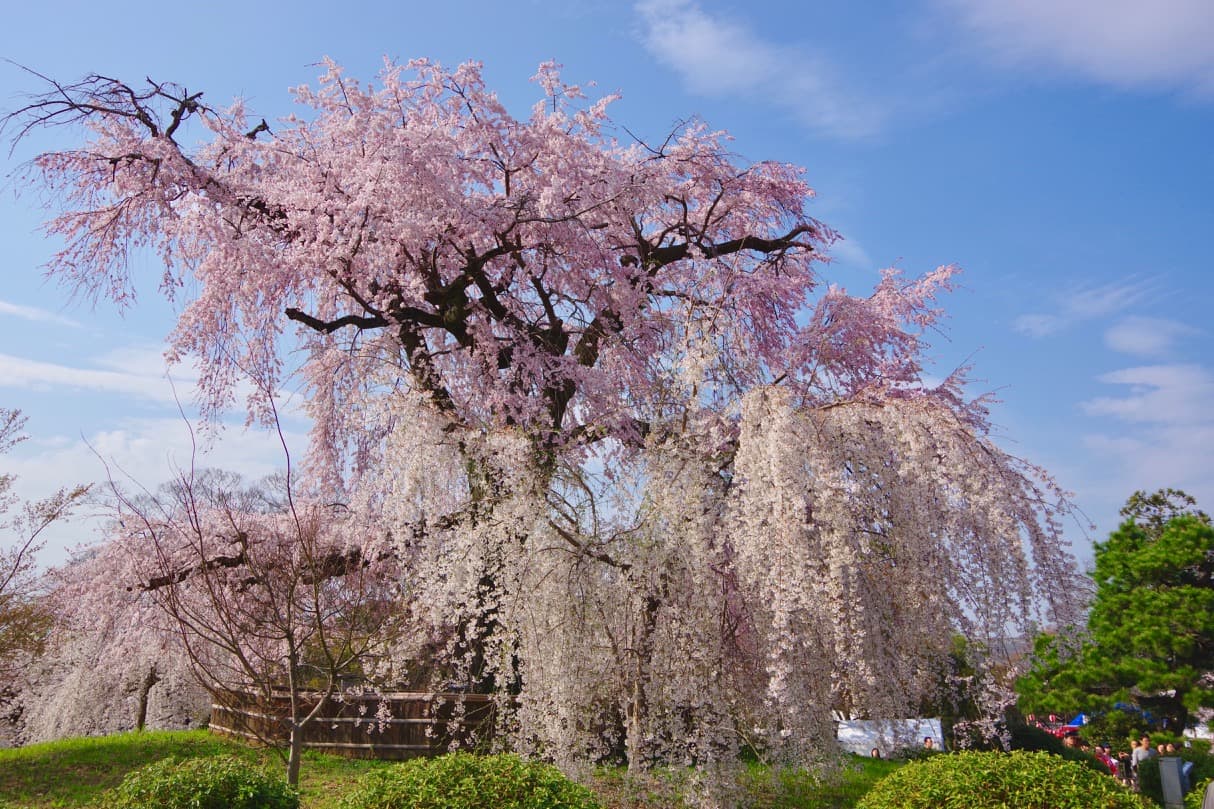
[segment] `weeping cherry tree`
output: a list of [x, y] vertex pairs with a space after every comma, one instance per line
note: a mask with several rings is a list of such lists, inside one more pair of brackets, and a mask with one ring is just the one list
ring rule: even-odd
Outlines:
[[131, 84], [97, 75], [69, 85], [52, 81], [4, 122], [18, 142], [59, 124], [83, 128], [81, 146], [34, 156], [25, 178], [54, 200], [45, 229], [62, 244], [48, 271], [75, 293], [131, 306], [138, 285], [129, 260], [134, 251], [156, 251], [165, 269], [153, 282], [180, 310], [166, 352], [201, 363], [199, 399], [210, 417], [232, 405], [239, 381], [252, 376], [251, 416], [268, 417], [270, 393], [301, 379], [313, 428], [308, 473], [314, 490], [354, 504], [389, 530], [414, 615], [467, 686], [501, 694], [499, 741], [568, 764], [621, 756], [636, 768], [663, 761], [725, 766], [744, 743], [778, 760], [803, 760], [831, 745], [831, 712], [887, 718], [911, 712], [937, 679], [955, 634], [1002, 636], [1070, 609], [1050, 599], [1073, 569], [1058, 532], [1066, 500], [1044, 472], [1006, 453], [990, 440], [984, 400], [969, 398], [961, 370], [935, 385], [924, 382], [921, 354], [957, 268], [944, 266], [913, 279], [891, 269], [860, 296], [829, 282], [828, 254], [837, 234], [809, 214], [812, 192], [798, 166], [740, 160], [725, 134], [691, 119], [654, 142], [628, 136], [607, 114], [614, 96], [590, 100], [548, 63], [535, 76], [539, 99], [526, 117], [515, 117], [485, 85], [475, 62], [451, 70], [420, 60], [384, 66], [375, 83], [359, 83], [328, 62], [317, 86], [293, 89], [298, 112], [270, 124], [237, 101], [223, 108], [174, 83]]

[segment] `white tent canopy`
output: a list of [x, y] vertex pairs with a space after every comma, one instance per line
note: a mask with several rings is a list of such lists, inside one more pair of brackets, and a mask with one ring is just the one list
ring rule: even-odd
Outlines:
[[847, 752], [868, 756], [873, 748], [877, 748], [884, 758], [902, 749], [922, 746], [924, 738], [931, 737], [937, 749], [944, 750], [944, 744], [940, 718], [912, 718], [907, 719], [873, 720], [842, 720], [837, 723], [837, 737], [840, 747]]

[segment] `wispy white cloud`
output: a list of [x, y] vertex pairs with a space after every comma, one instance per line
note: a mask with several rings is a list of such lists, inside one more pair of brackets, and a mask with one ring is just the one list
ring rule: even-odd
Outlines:
[[[130, 396], [161, 403], [173, 403], [175, 399], [174, 391], [168, 380], [163, 359], [159, 359], [158, 367], [146, 357], [140, 356], [137, 364], [132, 367], [122, 367], [116, 354], [101, 357], [102, 368], [73, 366], [39, 361], [7, 354], [0, 354], [0, 386], [31, 389], [66, 388], [76, 390], [88, 390]], [[179, 386], [179, 390], [190, 391], [193, 383], [192, 379]]]
[[1148, 300], [1157, 293], [1158, 283], [1154, 277], [1132, 277], [1099, 284], [1081, 284], [1068, 286], [1052, 297], [1052, 311], [1028, 313], [1017, 317], [1013, 322], [1013, 330], [1030, 337], [1041, 338], [1056, 334], [1077, 323], [1114, 315], [1130, 307]]
[[640, 0], [635, 6], [640, 18], [642, 42], [655, 59], [674, 70], [693, 93], [722, 97], [743, 97], [777, 107], [813, 130], [843, 139], [870, 137], [882, 128], [886, 117], [878, 105], [864, 100], [855, 89], [846, 86], [827, 62], [793, 47], [763, 39], [749, 26], [735, 18], [707, 13], [695, 0]]
[[1207, 0], [1044, 0], [937, 0], [937, 4], [978, 37], [983, 53], [1005, 65], [1023, 68], [1041, 66], [1077, 74], [1095, 81], [1121, 87], [1168, 87], [1214, 93], [1214, 4]]
[[1154, 278], [1132, 277], [1103, 284], [1091, 284], [1074, 287], [1067, 291], [1063, 300], [1063, 315], [1078, 319], [1098, 318], [1116, 313], [1145, 300], [1154, 293], [1158, 285]]
[[1162, 357], [1168, 354], [1180, 340], [1200, 334], [1200, 330], [1186, 324], [1167, 319], [1135, 316], [1130, 316], [1111, 326], [1105, 333], [1105, 342], [1108, 347], [1119, 352], [1142, 357]]
[[1208, 404], [1214, 400], [1214, 374], [1202, 366], [1190, 364], [1172, 364], [1143, 366], [1125, 369], [1102, 375], [1099, 380], [1106, 383], [1129, 386], [1129, 393], [1120, 397], [1099, 397], [1083, 403], [1082, 407], [1088, 414], [1112, 416], [1124, 421], [1179, 426], [1214, 423], [1214, 417]]
[[[41, 390], [73, 390], [114, 396], [120, 404], [141, 402], [148, 417], [122, 419], [115, 427], [93, 431], [87, 437], [37, 434], [4, 458], [4, 472], [17, 475], [16, 493], [25, 498], [43, 498], [63, 486], [84, 483], [104, 484], [106, 463], [117, 478], [125, 478], [153, 490], [176, 471], [193, 465], [224, 467], [254, 480], [284, 466], [286, 458], [276, 432], [221, 424], [186, 423], [195, 417], [189, 403], [194, 394], [198, 376], [197, 366], [187, 362], [168, 368], [159, 347], [148, 345], [121, 346], [73, 365], [44, 362], [0, 353], [0, 386]], [[51, 546], [46, 564], [62, 560], [66, 548], [90, 539], [99, 522], [86, 514], [81, 519], [53, 526], [47, 535]], [[278, 407], [292, 458], [302, 458], [308, 426], [299, 402], [280, 396]], [[246, 383], [237, 390], [238, 400], [252, 391]], [[186, 418], [178, 411], [184, 404]]]
[[16, 304], [2, 300], [0, 300], [0, 315], [15, 317], [29, 321], [66, 326], [73, 328], [81, 328], [82, 324], [72, 319], [44, 309]]
[[1013, 320], [1013, 329], [1018, 333], [1035, 338], [1044, 338], [1060, 331], [1068, 324], [1064, 319], [1056, 315], [1033, 313], [1019, 316]]
[[876, 264], [867, 251], [860, 243], [852, 239], [841, 238], [830, 246], [829, 253], [833, 259], [846, 266], [866, 270], [871, 270], [875, 268]]
[[[151, 406], [165, 406], [168, 412], [175, 412], [184, 405], [189, 413], [198, 393], [199, 368], [191, 359], [169, 366], [160, 348], [148, 345], [131, 345], [110, 350], [78, 365], [69, 365], [39, 361], [0, 353], [0, 388], [4, 387], [39, 391], [61, 389], [92, 392], [130, 398]], [[281, 389], [275, 396], [277, 410], [281, 419], [307, 419], [304, 399]], [[231, 412], [240, 411], [256, 389], [249, 380], [237, 382], [233, 397], [236, 404]]]
[[[153, 491], [181, 469], [215, 467], [238, 472], [252, 481], [285, 467], [286, 460], [277, 435], [269, 431], [247, 430], [232, 426], [219, 433], [209, 433], [194, 446], [188, 425], [179, 417], [127, 419], [114, 428], [94, 432], [85, 438], [58, 435], [31, 439], [5, 458], [5, 471], [17, 476], [16, 491], [22, 498], [43, 498], [65, 485], [93, 483], [100, 493], [106, 486], [107, 464], [116, 481], [128, 486], [141, 486]], [[47, 531], [48, 547], [39, 560], [46, 565], [63, 562], [70, 547], [93, 540], [104, 523], [104, 511], [98, 507], [86, 507], [76, 519], [54, 525]], [[307, 435], [297, 430], [284, 433], [293, 458], [301, 458]]]
[[1214, 371], [1204, 366], [1191, 364], [1157, 364], [1124, 369], [1098, 377], [1103, 383], [1124, 387], [1124, 395], [1096, 397], [1081, 404], [1081, 409], [1098, 424], [1100, 419], [1112, 419], [1113, 427], [1102, 429], [1097, 427], [1083, 437], [1083, 443], [1100, 465], [1097, 475], [1112, 497], [1119, 499], [1136, 490], [1153, 490], [1168, 486], [1183, 489], [1204, 503], [1214, 502], [1214, 468], [1208, 460], [1214, 456], [1214, 412], [1208, 405], [1214, 395]]

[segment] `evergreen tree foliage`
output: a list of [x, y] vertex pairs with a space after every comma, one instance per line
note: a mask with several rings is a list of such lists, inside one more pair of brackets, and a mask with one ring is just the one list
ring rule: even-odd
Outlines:
[[1068, 656], [1065, 644], [1052, 637], [1038, 638], [1036, 668], [1019, 682], [1022, 709], [1037, 712], [1108, 711], [1139, 712], [1143, 722], [1179, 733], [1197, 709], [1214, 707], [1214, 527], [1186, 493], [1169, 489], [1149, 495], [1136, 491], [1121, 513], [1128, 519], [1103, 542], [1096, 544], [1093, 578], [1097, 587], [1085, 638], [1077, 652]]

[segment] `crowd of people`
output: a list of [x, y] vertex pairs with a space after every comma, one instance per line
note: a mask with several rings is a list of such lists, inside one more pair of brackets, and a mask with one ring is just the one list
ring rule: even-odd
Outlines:
[[1102, 745], [1090, 746], [1076, 734], [1068, 734], [1063, 737], [1064, 745], [1090, 753], [1107, 767], [1112, 775], [1131, 788], [1137, 789], [1139, 785], [1138, 777], [1139, 765], [1145, 760], [1166, 756], [1174, 756], [1179, 753], [1173, 743], [1162, 743], [1152, 746], [1149, 736], [1143, 735], [1139, 740], [1131, 740], [1129, 750], [1124, 750], [1114, 753], [1111, 747]]
[[[1141, 738], [1130, 742], [1130, 749], [1114, 752], [1112, 747], [1105, 745], [1090, 745], [1074, 732], [1062, 736], [1064, 745], [1083, 751], [1093, 756], [1108, 768], [1110, 774], [1128, 787], [1137, 790], [1139, 786], [1139, 765], [1147, 759], [1179, 755], [1174, 742], [1162, 743], [1152, 746], [1150, 737], [1144, 734]], [[938, 751], [933, 738], [929, 736], [923, 739], [923, 749], [929, 752]], [[881, 750], [874, 746], [869, 753], [871, 758], [882, 758]]]

